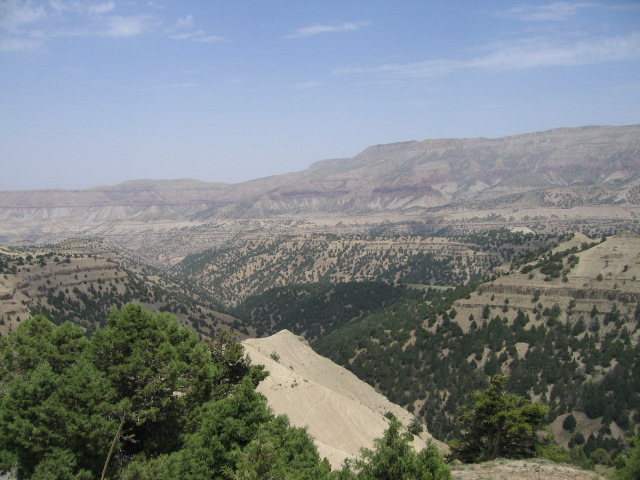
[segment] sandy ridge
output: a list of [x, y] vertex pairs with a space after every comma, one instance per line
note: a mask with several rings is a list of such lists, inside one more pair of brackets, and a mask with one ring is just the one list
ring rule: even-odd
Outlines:
[[[294, 425], [307, 428], [315, 441], [321, 456], [329, 460], [333, 468], [339, 468], [345, 459], [356, 456], [362, 447], [371, 448], [375, 438], [381, 437], [388, 426], [388, 421], [383, 415], [390, 411], [406, 426], [414, 418], [411, 414], [388, 400], [350, 372], [314, 352], [305, 340], [285, 330], [270, 337], [244, 340], [243, 345], [253, 364], [262, 364], [270, 374], [258, 387], [258, 391], [265, 395], [275, 413], [288, 415]], [[414, 448], [423, 449], [431, 435], [423, 434], [414, 440]]]

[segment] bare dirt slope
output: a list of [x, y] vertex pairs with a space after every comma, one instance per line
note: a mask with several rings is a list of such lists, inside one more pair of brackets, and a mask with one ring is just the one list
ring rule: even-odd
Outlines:
[[[406, 427], [413, 417], [409, 412], [390, 402], [371, 387], [346, 370], [314, 352], [305, 340], [285, 330], [270, 337], [244, 340], [243, 344], [253, 363], [265, 365], [270, 374], [259, 386], [258, 390], [267, 397], [275, 413], [288, 415], [295, 426], [306, 427], [315, 440], [321, 457], [326, 457], [334, 468], [339, 468], [346, 458], [356, 456], [362, 447], [371, 448], [375, 438], [380, 438], [389, 426], [384, 414], [391, 411]], [[430, 435], [422, 433], [420, 437], [415, 437], [414, 446], [418, 449], [424, 448]]]

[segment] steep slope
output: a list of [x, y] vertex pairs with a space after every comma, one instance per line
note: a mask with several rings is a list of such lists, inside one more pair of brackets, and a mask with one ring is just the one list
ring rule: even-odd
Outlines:
[[[244, 340], [243, 345], [253, 364], [262, 364], [270, 374], [258, 387], [258, 391], [265, 395], [276, 414], [287, 414], [295, 426], [306, 427], [318, 446], [321, 457], [326, 457], [335, 469], [340, 468], [345, 458], [355, 457], [363, 447], [372, 449], [374, 438], [380, 438], [388, 427], [388, 422], [384, 415], [389, 412], [393, 414], [406, 426], [415, 418], [407, 411], [392, 403], [350, 372], [314, 352], [303, 339], [285, 330], [266, 338]], [[430, 435], [424, 433], [414, 438], [414, 446], [418, 449], [424, 448]]]
[[[556, 320], [573, 324], [582, 317], [584, 321], [604, 320], [605, 314], [614, 311], [620, 316], [634, 318], [634, 312], [640, 300], [640, 236], [628, 233], [609, 237], [603, 242], [596, 242], [578, 233], [570, 240], [549, 251], [546, 257], [524, 265], [513, 265], [514, 269], [510, 271], [508, 265], [496, 270], [505, 273], [493, 281], [480, 286], [471, 299], [460, 299], [454, 305], [463, 319], [472, 314], [476, 318], [482, 318], [482, 312], [486, 305], [493, 312], [501, 311], [509, 319], [514, 318], [519, 310], [534, 315], [543, 314], [544, 308], [559, 305], [561, 313]], [[592, 315], [595, 306], [597, 313]], [[462, 322], [463, 329], [468, 327]], [[507, 309], [503, 312], [506, 302]], [[555, 253], [557, 258], [552, 258]]]

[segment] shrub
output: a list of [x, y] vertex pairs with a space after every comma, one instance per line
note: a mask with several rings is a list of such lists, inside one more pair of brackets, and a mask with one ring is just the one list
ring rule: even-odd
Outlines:
[[465, 462], [492, 460], [499, 457], [512, 458], [526, 458], [535, 456], [537, 447], [546, 442], [539, 433], [543, 428], [549, 409], [546, 405], [532, 402], [526, 398], [505, 391], [506, 376], [496, 375], [491, 380], [490, 385], [486, 390], [473, 393], [474, 403], [464, 409], [458, 420], [462, 433], [459, 444], [452, 452], [454, 456]]
[[572, 414], [569, 414], [564, 420], [562, 425], [564, 429], [572, 433], [576, 430], [575, 429], [577, 422], [575, 418]]

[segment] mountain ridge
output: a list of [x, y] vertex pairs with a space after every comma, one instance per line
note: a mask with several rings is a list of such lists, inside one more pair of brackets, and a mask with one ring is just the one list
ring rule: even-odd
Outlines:
[[[530, 219], [551, 220], [565, 230], [575, 230], [575, 223], [588, 218], [599, 225], [615, 219], [631, 223], [640, 220], [640, 124], [622, 127], [592, 126], [548, 130], [493, 139], [477, 138], [421, 140], [371, 146], [352, 158], [323, 160], [314, 163], [306, 170], [260, 178], [237, 184], [213, 183], [190, 179], [166, 180], [132, 180], [113, 186], [104, 186], [81, 190], [0, 191], [0, 224], [3, 228], [0, 241], [28, 240], [36, 242], [56, 242], [70, 236], [93, 237], [112, 235], [184, 234], [196, 228], [200, 232], [228, 231], [230, 235], [244, 234], [250, 222], [299, 233], [307, 228], [334, 230], [348, 221], [353, 224], [352, 231], [367, 233], [376, 225], [391, 223], [439, 224], [446, 229], [464, 221], [466, 229], [470, 223], [514, 225], [532, 227]], [[148, 237], [143, 243], [154, 243]]]

